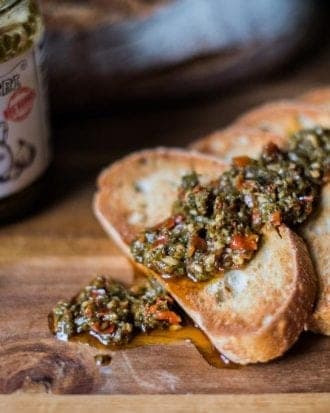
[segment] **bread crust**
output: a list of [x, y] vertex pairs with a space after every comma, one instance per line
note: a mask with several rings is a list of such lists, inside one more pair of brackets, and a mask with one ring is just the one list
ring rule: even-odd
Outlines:
[[[217, 349], [230, 359], [241, 364], [265, 362], [280, 356], [296, 341], [311, 313], [315, 296], [316, 285], [315, 276], [309, 254], [302, 240], [285, 226], [281, 226], [278, 233], [275, 229], [269, 229], [265, 232], [263, 245], [254, 258], [244, 269], [226, 272], [224, 277], [204, 283], [194, 283], [186, 278], [174, 279], [165, 279], [142, 265], [137, 265], [146, 273], [155, 276], [173, 296], [192, 319], [209, 337]], [[101, 224], [107, 232], [129, 257], [130, 255], [127, 243], [134, 232], [142, 229], [130, 225], [127, 219], [127, 209], [133, 207], [113, 197], [114, 191], [120, 191], [118, 183], [125, 169], [125, 181], [121, 184], [126, 188], [132, 188], [132, 183], [128, 181], [133, 176], [129, 170], [134, 171], [134, 180], [141, 175], [145, 178], [146, 170], [141, 171], [135, 161], [144, 156], [149, 167], [148, 172], [151, 176], [157, 176], [157, 168], [166, 169], [166, 163], [172, 168], [182, 168], [182, 163], [208, 174], [210, 178], [226, 169], [227, 165], [208, 157], [189, 152], [165, 149], [140, 152], [129, 156], [111, 166], [102, 173], [98, 182], [99, 188], [94, 200], [94, 211]], [[163, 202], [167, 204], [163, 212], [163, 219], [170, 215], [173, 197], [171, 193]], [[251, 299], [243, 304], [243, 298], [251, 294]], [[181, 174], [173, 174], [179, 179]], [[155, 158], [159, 158], [159, 162], [154, 162]], [[228, 293], [228, 285], [232, 286]]]
[[308, 103], [291, 100], [281, 100], [259, 106], [236, 119], [236, 125], [240, 125], [244, 127], [249, 127], [256, 128], [276, 134], [285, 138], [300, 129], [315, 127], [315, 126], [330, 127], [330, 109], [323, 107], [319, 107]]
[[330, 234], [330, 182], [322, 188], [320, 204], [318, 208], [313, 215], [299, 230], [299, 232], [306, 242], [312, 258], [317, 273], [319, 277], [319, 288], [315, 309], [308, 324], [309, 329], [317, 333], [321, 333], [326, 335], [330, 335], [330, 267], [329, 256]]
[[[330, 229], [329, 219], [330, 213], [330, 184], [328, 183], [322, 190], [321, 205], [312, 218], [307, 224], [302, 227], [301, 232], [307, 243], [318, 274], [320, 274], [320, 287], [316, 307], [308, 327], [315, 332], [330, 335], [330, 265], [329, 261]], [[302, 101], [314, 104], [323, 107], [330, 108], [330, 87], [320, 87], [322, 88], [313, 89], [299, 97]]]
[[263, 146], [270, 142], [274, 143], [281, 147], [285, 146], [287, 139], [280, 135], [269, 131], [265, 131], [255, 128], [251, 128], [235, 124], [222, 130], [218, 130], [207, 136], [193, 142], [189, 147], [194, 150], [216, 156], [227, 162], [231, 162], [232, 157], [244, 155], [254, 158], [258, 157]]

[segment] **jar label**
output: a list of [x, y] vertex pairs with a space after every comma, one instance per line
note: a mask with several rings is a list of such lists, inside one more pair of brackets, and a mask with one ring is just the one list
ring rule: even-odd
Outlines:
[[42, 175], [50, 162], [50, 153], [49, 130], [47, 120], [47, 102], [44, 87], [44, 55], [41, 42], [27, 52], [12, 59], [7, 62], [0, 64], [0, 198], [4, 198], [26, 187]]

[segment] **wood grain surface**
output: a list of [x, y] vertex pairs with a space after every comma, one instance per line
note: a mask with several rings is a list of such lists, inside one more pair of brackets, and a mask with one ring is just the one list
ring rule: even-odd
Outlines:
[[219, 396], [213, 395], [177, 395], [133, 396], [67, 396], [29, 395], [0, 396], [0, 408], [3, 413], [15, 413], [19, 411], [26, 413], [36, 413], [48, 411], [66, 413], [77, 411], [83, 413], [93, 411], [100, 413], [104, 412], [119, 413], [149, 413], [154, 411], [156, 405], [157, 413], [175, 412], [180, 413], [208, 413], [212, 412], [239, 413], [262, 413], [266, 412], [273, 413], [300, 413], [307, 412], [328, 413], [329, 409], [330, 398], [328, 394], [313, 393], [303, 395], [295, 393], [275, 395], [223, 395]]
[[[330, 342], [328, 338], [311, 334], [304, 334], [294, 348], [280, 360], [264, 365], [249, 366], [235, 370], [214, 368], [206, 363], [191, 343], [179, 342], [170, 346], [156, 346], [132, 349], [114, 353], [111, 365], [104, 367], [96, 366], [93, 358], [97, 351], [83, 344], [57, 342], [48, 331], [47, 314], [58, 299], [71, 297], [85, 282], [99, 272], [121, 279], [131, 280], [132, 268], [102, 231], [92, 214], [91, 201], [95, 186], [96, 175], [102, 167], [128, 151], [144, 146], [154, 146], [159, 144], [184, 145], [189, 141], [229, 122], [242, 111], [260, 102], [278, 97], [289, 97], [329, 80], [330, 55], [319, 56], [314, 71], [308, 70], [308, 64], [270, 82], [244, 88], [238, 93], [211, 100], [170, 107], [147, 108], [129, 107], [124, 112], [109, 108], [109, 112], [88, 118], [57, 118], [52, 122], [55, 145], [55, 159], [47, 189], [44, 194], [44, 202], [36, 207], [34, 213], [15, 223], [2, 227], [0, 231], [0, 299], [1, 305], [0, 328], [0, 393], [27, 392], [66, 394], [183, 394], [187, 393], [208, 394], [261, 394], [330, 392]], [[301, 396], [311, 409], [317, 403], [318, 397]]]

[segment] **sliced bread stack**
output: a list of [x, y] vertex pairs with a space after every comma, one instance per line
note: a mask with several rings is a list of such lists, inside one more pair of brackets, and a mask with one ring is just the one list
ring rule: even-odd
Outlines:
[[[226, 271], [224, 275], [203, 283], [195, 283], [186, 278], [165, 278], [142, 265], [137, 265], [147, 274], [156, 277], [192, 319], [207, 335], [218, 350], [232, 361], [242, 364], [268, 361], [284, 354], [293, 344], [307, 325], [313, 330], [326, 334], [330, 334], [329, 294], [329, 265], [327, 251], [329, 243], [329, 184], [323, 188], [321, 205], [312, 218], [300, 230], [307, 243], [308, 250], [302, 238], [283, 225], [278, 230], [265, 228], [261, 246], [255, 257], [242, 269]], [[264, 144], [271, 141], [285, 148], [288, 136], [296, 130], [317, 125], [330, 127], [330, 110], [326, 103], [329, 93], [315, 104], [315, 93], [296, 101], [283, 101], [262, 106], [242, 116], [231, 126], [193, 143], [189, 150], [161, 148], [137, 152], [118, 161], [103, 171], [98, 179], [98, 189], [94, 201], [94, 211], [104, 229], [122, 249], [127, 256], [131, 257], [129, 244], [141, 231], [159, 223], [171, 215], [172, 205], [177, 196], [177, 190], [182, 176], [194, 170], [201, 176], [202, 182], [206, 182], [217, 177], [229, 167], [231, 158], [239, 155], [258, 156]], [[312, 259], [317, 270], [318, 280], [315, 275]], [[317, 297], [316, 308], [313, 312], [316, 293]]]

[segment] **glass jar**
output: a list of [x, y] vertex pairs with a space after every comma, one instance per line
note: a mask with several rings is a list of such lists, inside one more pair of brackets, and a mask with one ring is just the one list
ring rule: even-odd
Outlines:
[[49, 165], [50, 159], [50, 148], [49, 131], [47, 115], [47, 102], [45, 86], [45, 78], [43, 44], [44, 30], [38, 5], [35, 0], [0, 0], [0, 220], [2, 221], [23, 212], [33, 204], [40, 193], [42, 178]]

